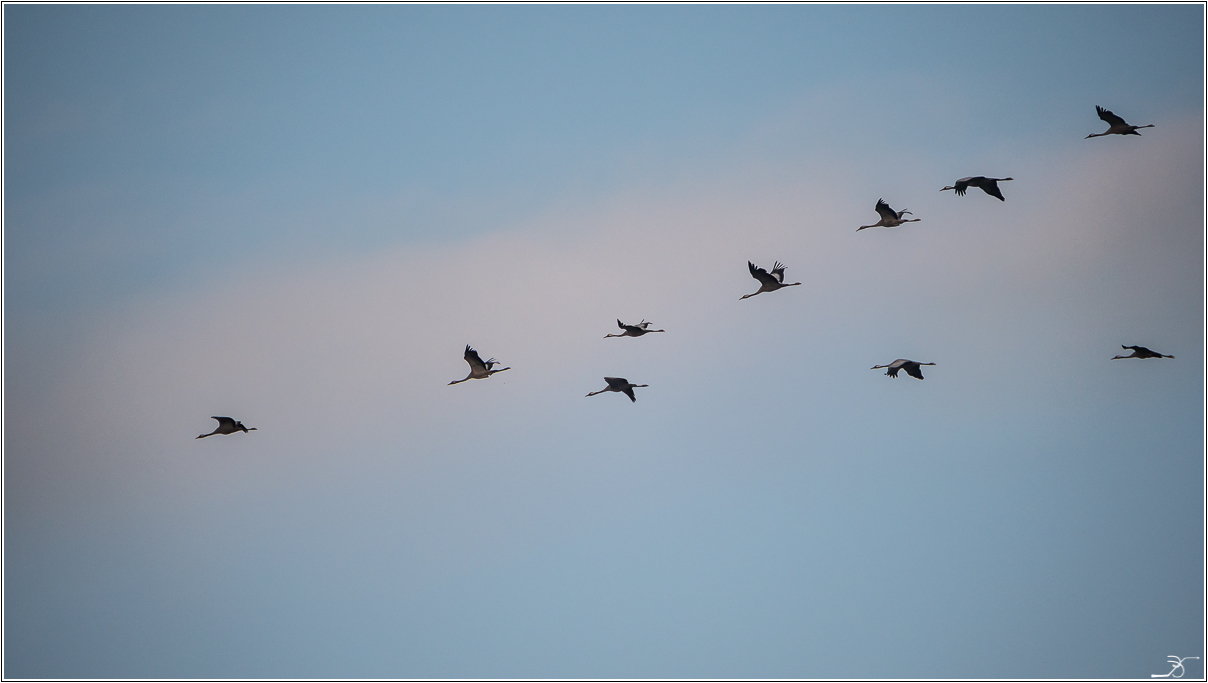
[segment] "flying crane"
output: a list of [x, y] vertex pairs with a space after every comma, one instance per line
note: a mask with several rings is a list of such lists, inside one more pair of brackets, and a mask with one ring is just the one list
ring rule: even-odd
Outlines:
[[749, 270], [752, 276], [760, 282], [761, 286], [756, 292], [742, 296], [740, 300], [765, 292], [774, 291], [783, 287], [800, 285], [800, 282], [784, 284], [784, 272], [785, 266], [779, 262], [775, 262], [773, 269], [770, 273], [762, 267], [755, 266], [752, 262], [748, 261]]
[[1142, 125], [1142, 126], [1131, 125], [1126, 122], [1119, 116], [1108, 110], [1096, 105], [1096, 110], [1100, 118], [1109, 124], [1109, 129], [1103, 133], [1099, 133], [1089, 134], [1085, 139], [1113, 134], [1128, 135], [1134, 135], [1141, 136], [1136, 130], [1143, 128], [1154, 127], [1153, 124]]
[[1006, 201], [997, 185], [997, 182], [1010, 181], [1014, 178], [989, 178], [981, 176], [967, 177], [959, 179], [954, 186], [948, 186], [941, 189], [941, 191], [954, 190], [957, 195], [964, 196], [966, 191], [969, 187], [978, 187], [991, 196], [996, 197], [1002, 201]]
[[878, 369], [887, 368], [886, 374], [892, 378], [896, 378], [900, 370], [905, 370], [908, 375], [920, 380], [924, 379], [920, 366], [927, 365], [932, 366], [936, 363], [922, 363], [906, 359], [898, 359], [890, 364], [873, 366], [871, 369]]
[[485, 379], [496, 373], [511, 369], [508, 367], [492, 370], [493, 365], [498, 364], [496, 360], [492, 358], [484, 362], [476, 351], [469, 345], [465, 346], [464, 358], [470, 367], [470, 373], [466, 378], [450, 382], [449, 385], [453, 385], [459, 383], [472, 379]]
[[856, 229], [859, 231], [867, 228], [882, 227], [893, 228], [907, 222], [917, 222], [922, 219], [904, 219], [903, 216], [909, 214], [913, 215], [912, 212], [905, 210], [898, 212], [894, 210], [882, 199], [878, 199], [875, 210], [881, 217], [878, 222], [870, 225], [862, 226]]
[[214, 435], [228, 435], [240, 431], [245, 433], [257, 430], [257, 428], [246, 428], [241, 421], [234, 420], [233, 418], [224, 416], [212, 416], [212, 419], [217, 420], [219, 424], [212, 432], [205, 434], [201, 434], [195, 438], [199, 439]]

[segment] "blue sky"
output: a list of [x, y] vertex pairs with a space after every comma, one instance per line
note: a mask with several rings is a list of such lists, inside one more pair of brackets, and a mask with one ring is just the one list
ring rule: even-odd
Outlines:
[[[1202, 6], [5, 6], [5, 676], [14, 677], [1143, 677], [1167, 671], [1167, 655], [1203, 656], [1203, 131]], [[797, 287], [756, 297], [746, 262], [783, 261]], [[1005, 200], [937, 191], [965, 175], [1007, 176]], [[487, 381], [445, 386], [466, 374], [465, 343], [513, 368]], [[861, 231], [879, 197], [923, 220], [897, 229]], [[1096, 103], [1148, 128], [1138, 137], [1083, 138], [1104, 129]], [[900, 357], [936, 362], [923, 382], [868, 369]], [[213, 415], [233, 415], [258, 431], [197, 441]], [[617, 320], [651, 320], [667, 334], [606, 340]], [[1176, 360], [1109, 361], [1122, 344], [1144, 344]], [[637, 403], [599, 390], [606, 374], [643, 384]]]

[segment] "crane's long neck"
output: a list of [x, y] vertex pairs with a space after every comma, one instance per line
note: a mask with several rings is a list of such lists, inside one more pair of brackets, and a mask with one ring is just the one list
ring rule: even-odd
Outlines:
[[449, 383], [449, 385], [455, 385], [455, 384], [467, 381], [472, 378], [472, 373], [465, 378], [461, 380], [456, 380]]

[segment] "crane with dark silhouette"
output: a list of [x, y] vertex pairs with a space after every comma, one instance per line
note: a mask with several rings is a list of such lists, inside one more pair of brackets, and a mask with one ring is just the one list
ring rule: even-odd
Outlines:
[[869, 228], [882, 227], [893, 228], [908, 222], [918, 222], [922, 219], [904, 219], [903, 217], [908, 214], [913, 215], [912, 212], [905, 210], [899, 212], [894, 210], [882, 199], [878, 199], [874, 209], [881, 217], [878, 222], [870, 225], [860, 226], [857, 231]]
[[469, 345], [465, 346], [464, 358], [470, 367], [470, 372], [468, 376], [461, 380], [456, 380], [449, 383], [451, 385], [467, 381], [471, 379], [485, 379], [496, 373], [511, 369], [508, 367], [497, 369], [492, 369], [493, 365], [500, 364], [493, 358], [483, 361], [477, 352]]
[[1109, 124], [1109, 129], [1103, 133], [1099, 133], [1089, 134], [1085, 139], [1113, 134], [1128, 135], [1141, 135], [1136, 131], [1141, 128], [1155, 127], [1151, 124], [1139, 126], [1129, 124], [1123, 119], [1109, 110], [1103, 108], [1103, 107], [1096, 105], [1096, 110], [1099, 117], [1104, 121]]
[[649, 385], [636, 385], [623, 378], [605, 377], [608, 386], [601, 390], [589, 393], [585, 396], [589, 397], [606, 392], [616, 392], [623, 393], [631, 399], [631, 402], [636, 402], [636, 398], [633, 388], [643, 388]]
[[248, 428], [244, 426], [242, 422], [226, 416], [212, 416], [212, 419], [217, 420], [219, 424], [212, 432], [200, 435], [195, 438], [199, 439], [214, 435], [228, 435], [237, 432], [241, 432], [245, 433], [257, 430], [257, 428]]
[[748, 261], [748, 265], [751, 275], [761, 283], [760, 287], [756, 292], [742, 296], [740, 300], [748, 298], [764, 292], [774, 291], [784, 287], [791, 286], [800, 285], [800, 282], [792, 283], [784, 283], [784, 274], [785, 266], [777, 261], [770, 273], [762, 267], [755, 266], [752, 262]]
[[869, 369], [878, 369], [887, 368], [886, 374], [892, 378], [896, 378], [899, 371], [905, 370], [908, 375], [920, 380], [924, 379], [920, 366], [927, 365], [932, 366], [936, 363], [921, 363], [916, 361], [905, 359], [898, 359], [887, 365], [876, 365]]
[[980, 176], [962, 178], [956, 181], [955, 185], [944, 187], [939, 191], [954, 190], [958, 196], [964, 196], [966, 191], [970, 187], [976, 187], [981, 189], [986, 193], [1003, 201], [1006, 201], [998, 187], [997, 183], [1014, 180], [1010, 177], [1004, 178], [991, 178]]
[[1112, 358], [1112, 360], [1118, 359], [1135, 358], [1141, 359], [1158, 358], [1167, 358], [1174, 359], [1174, 355], [1164, 355], [1142, 346], [1129, 346], [1121, 345], [1123, 349], [1132, 349], [1131, 355], [1118, 355]]
[[620, 334], [607, 334], [604, 338], [619, 337], [639, 337], [648, 333], [654, 333], [665, 332], [665, 330], [654, 330], [648, 329], [651, 324], [643, 319], [638, 325], [627, 325], [623, 323], [618, 319], [617, 324], [624, 332]]

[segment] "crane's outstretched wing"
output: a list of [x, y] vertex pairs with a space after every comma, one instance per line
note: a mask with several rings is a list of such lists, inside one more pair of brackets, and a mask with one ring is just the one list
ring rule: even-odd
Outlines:
[[218, 416], [212, 416], [212, 419], [218, 420], [220, 428], [226, 428], [231, 429], [235, 428], [236, 421], [232, 417]]
[[604, 379], [612, 390], [622, 390], [628, 386], [629, 382], [625, 378], [605, 377]]
[[636, 397], [634, 392], [632, 388], [628, 386], [621, 390], [631, 399], [631, 402], [636, 402]]
[[988, 194], [996, 198], [1000, 199], [1000, 201], [1005, 201], [1005, 198], [1002, 194], [997, 184], [997, 181], [993, 179], [984, 179], [980, 187]]
[[875, 211], [885, 220], [896, 220], [898, 217], [897, 213], [886, 203], [881, 199], [879, 199], [875, 207]]
[[957, 195], [964, 196], [969, 185], [974, 183], [980, 177], [964, 177], [955, 182], [954, 190]]
[[750, 272], [753, 277], [762, 283], [773, 283], [778, 282], [773, 275], [769, 274], [764, 268], [755, 266], [752, 262], [748, 262]]
[[1121, 126], [1128, 125], [1123, 119], [1112, 112], [1100, 106], [1096, 105], [1096, 110], [1099, 117], [1100, 118], [1111, 126]]
[[477, 352], [469, 345], [467, 345], [464, 354], [464, 358], [471, 367], [473, 369], [480, 369], [485, 371], [487, 369], [486, 365]]
[[902, 367], [909, 375], [920, 380], [924, 380], [921, 370], [921, 366], [916, 363], [905, 363]]
[[777, 282], [783, 284], [785, 266], [778, 261], [774, 263], [774, 267], [771, 273]]
[[620, 328], [624, 330], [627, 327], [618, 319], [617, 318], [617, 323]]

